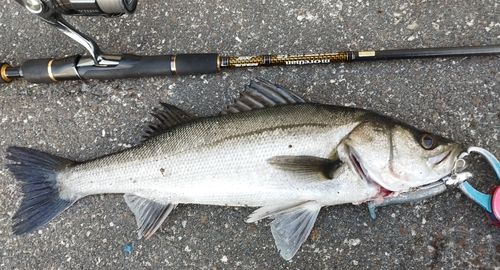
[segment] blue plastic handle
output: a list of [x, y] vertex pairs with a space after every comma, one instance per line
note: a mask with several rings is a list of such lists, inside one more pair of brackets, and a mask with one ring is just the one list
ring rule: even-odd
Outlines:
[[[470, 198], [486, 211], [491, 221], [500, 227], [500, 186], [496, 187], [492, 193], [493, 195], [483, 193], [473, 188], [467, 181], [463, 181], [459, 186], [463, 193]], [[500, 163], [496, 157], [491, 153], [485, 149], [478, 147], [471, 147], [468, 149], [468, 153], [474, 152], [482, 155], [490, 164], [493, 168], [497, 176], [495, 181], [500, 182]]]
[[491, 204], [492, 200], [492, 196], [491, 195], [480, 192], [474, 188], [466, 181], [463, 181], [459, 186], [463, 193], [471, 199], [477, 204], [481, 207], [488, 212], [492, 212]]
[[497, 181], [499, 181], [500, 183], [500, 161], [491, 153], [485, 149], [478, 147], [469, 147], [468, 152], [475, 152], [480, 154], [483, 155], [490, 164], [494, 170], [497, 176]]

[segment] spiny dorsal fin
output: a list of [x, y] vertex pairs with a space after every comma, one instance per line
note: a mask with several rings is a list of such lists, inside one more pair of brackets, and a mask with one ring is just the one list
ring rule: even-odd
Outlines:
[[236, 99], [235, 103], [229, 106], [225, 110], [221, 111], [221, 114], [228, 114], [254, 110], [285, 105], [289, 105], [299, 103], [305, 103], [305, 100], [288, 90], [278, 85], [273, 84], [259, 77], [256, 81], [251, 81], [249, 85], [246, 85], [244, 90], [241, 94], [239, 98]]
[[177, 107], [166, 103], [161, 103], [162, 108], [157, 109], [151, 114], [155, 117], [156, 121], [147, 124], [144, 129], [142, 137], [142, 141], [146, 140], [163, 132], [178, 124], [189, 121], [190, 121], [196, 118], [190, 115]]
[[[234, 104], [230, 105], [226, 109], [221, 111], [221, 114], [229, 114], [260, 109], [306, 102], [305, 100], [283, 87], [278, 85], [273, 84], [261, 78], [257, 78], [256, 81], [252, 80], [249, 85], [246, 85], [244, 90], [241, 94], [239, 98], [236, 99]], [[174, 106], [166, 103], [161, 103], [162, 109], [156, 109], [152, 114], [156, 119], [156, 122], [147, 124], [144, 130], [141, 141], [144, 141], [165, 131], [178, 124], [192, 120], [196, 118]]]

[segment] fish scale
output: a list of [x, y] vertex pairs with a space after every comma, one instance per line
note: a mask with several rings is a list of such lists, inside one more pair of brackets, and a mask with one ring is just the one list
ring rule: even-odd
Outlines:
[[16, 178], [23, 182], [24, 198], [14, 218], [14, 233], [21, 234], [30, 232], [45, 224], [83, 197], [95, 194], [112, 193], [124, 193], [124, 199], [136, 218], [139, 236], [151, 237], [178, 204], [198, 204], [260, 207], [249, 216], [247, 223], [272, 217], [271, 230], [280, 254], [286, 260], [291, 259], [309, 235], [319, 212], [323, 206], [347, 203], [380, 202], [387, 198], [436, 181], [449, 174], [460, 151], [460, 145], [439, 136], [416, 129], [398, 121], [366, 110], [329, 105], [309, 103], [280, 86], [261, 80], [249, 84], [240, 98], [221, 115], [196, 119], [172, 105], [162, 104], [163, 108], [154, 113], [160, 123], [147, 125], [147, 140], [132, 148], [81, 163], [32, 149], [19, 147], [8, 147], [8, 157], [13, 163], [7, 165]]
[[[307, 191], [309, 182], [322, 181], [319, 176], [315, 179], [308, 175], [295, 175], [274, 168], [265, 161], [273, 156], [286, 155], [314, 155], [326, 159], [340, 141], [357, 123], [341, 126], [323, 121], [295, 124], [276, 122], [275, 126], [256, 121], [251, 113], [245, 113], [245, 120], [237, 114], [216, 118], [205, 118], [192, 125], [183, 125], [166, 132], [136, 148], [129, 149], [120, 153], [77, 166], [60, 175], [58, 181], [71, 189], [81, 197], [94, 194], [109, 193], [133, 193], [161, 202], [226, 205], [233, 206], [260, 206], [278, 203], [282, 204], [299, 199], [302, 191]], [[293, 105], [294, 110], [266, 111], [267, 110], [254, 111], [257, 117], [280, 118], [285, 116], [288, 118], [301, 117], [305, 119], [310, 115], [319, 120], [332, 118], [334, 112], [324, 109], [321, 115], [313, 104]], [[332, 198], [327, 190], [306, 199], [326, 202]], [[233, 151], [237, 145], [238, 151]], [[186, 189], [190, 193], [184, 194]], [[239, 134], [234, 135], [237, 129]]]

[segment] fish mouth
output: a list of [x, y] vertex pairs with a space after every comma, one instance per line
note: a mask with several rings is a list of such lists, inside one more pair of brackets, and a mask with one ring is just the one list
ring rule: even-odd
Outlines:
[[447, 151], [441, 153], [435, 156], [431, 157], [430, 157], [427, 159], [428, 163], [434, 165], [434, 166], [438, 165], [448, 158], [452, 151], [451, 150], [447, 150]]
[[356, 155], [351, 151], [350, 150], [349, 158], [355, 170], [361, 178], [370, 184], [376, 184], [376, 182], [371, 179], [366, 173], [362, 167]]
[[388, 190], [380, 185], [370, 177], [364, 169], [359, 160], [359, 159], [355, 153], [350, 149], [349, 154], [349, 159], [355, 171], [362, 179], [366, 181], [368, 185], [378, 188], [378, 193], [376, 197], [385, 197], [393, 193], [392, 191]]

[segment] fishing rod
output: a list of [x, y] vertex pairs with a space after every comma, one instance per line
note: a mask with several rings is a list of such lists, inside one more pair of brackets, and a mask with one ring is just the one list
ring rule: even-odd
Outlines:
[[95, 41], [73, 27], [61, 15], [98, 16], [114, 17], [135, 12], [138, 0], [15, 0], [31, 13], [39, 17], [79, 43], [86, 48], [90, 56], [75, 55], [57, 59], [52, 58], [27, 60], [20, 66], [12, 66], [7, 63], [0, 63], [0, 82], [8, 83], [19, 77], [33, 83], [49, 83], [66, 80], [79, 80], [98, 79], [102, 80], [160, 76], [188, 75], [216, 73], [225, 69], [270, 66], [325, 64], [348, 62], [423, 58], [492, 55], [500, 55], [500, 45], [459, 47], [424, 48], [418, 49], [350, 51], [327, 53], [292, 55], [221, 56], [216, 53], [206, 53], [142, 56], [131, 54], [106, 54], [101, 51]]

